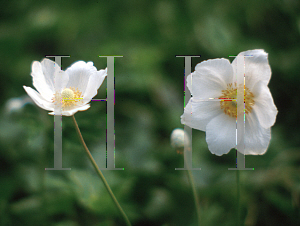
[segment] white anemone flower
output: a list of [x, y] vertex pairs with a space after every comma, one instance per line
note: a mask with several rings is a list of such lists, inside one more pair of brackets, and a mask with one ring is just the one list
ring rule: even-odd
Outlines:
[[93, 62], [88, 62], [80, 61], [76, 62], [64, 71], [54, 62], [46, 58], [41, 61], [43, 62], [34, 61], [32, 64], [32, 70], [31, 75], [33, 79], [33, 84], [37, 91], [29, 87], [23, 86], [26, 92], [39, 107], [46, 110], [53, 111], [48, 114], [54, 115], [55, 105], [61, 103], [61, 114], [65, 116], [72, 116], [78, 111], [82, 111], [86, 110], [90, 107], [89, 103], [94, 96], [96, 95], [99, 88], [107, 75], [107, 69], [98, 71], [94, 65], [93, 67]]
[[[187, 80], [187, 84], [192, 96], [184, 110], [184, 114], [181, 117], [181, 123], [198, 130], [206, 131], [206, 140], [209, 149], [212, 153], [220, 156], [227, 153], [241, 142], [236, 140], [236, 131], [237, 109], [236, 101], [223, 101], [227, 98], [237, 98], [236, 72], [237, 66], [237, 58], [235, 58], [231, 64], [229, 60], [223, 59], [215, 59], [204, 61], [196, 65], [195, 71], [188, 76]], [[250, 50], [238, 54], [244, 56], [253, 56], [244, 58], [245, 78], [244, 91], [245, 115], [244, 154], [249, 155], [261, 155], [265, 153], [268, 147], [271, 137], [271, 132], [270, 127], [274, 125], [278, 111], [274, 103], [268, 86], [271, 76], [271, 70], [268, 61], [268, 54], [263, 50]], [[210, 99], [221, 99], [216, 101]]]

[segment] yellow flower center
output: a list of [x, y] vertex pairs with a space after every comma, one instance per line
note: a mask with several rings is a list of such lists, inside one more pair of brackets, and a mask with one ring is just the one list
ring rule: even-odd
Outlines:
[[71, 99], [75, 98], [74, 97], [74, 93], [71, 89], [67, 88], [66, 88], [62, 91], [61, 95], [64, 100]]
[[[220, 106], [222, 110], [223, 110], [225, 114], [235, 118], [237, 117], [237, 92], [236, 83], [234, 84], [235, 88], [234, 89], [232, 83], [228, 84], [227, 83], [227, 88], [226, 90], [222, 90], [222, 94], [223, 95], [218, 98], [223, 100], [220, 101]], [[252, 109], [253, 104], [254, 106], [255, 101], [253, 100], [254, 96], [252, 92], [245, 86], [244, 87], [244, 96], [245, 112], [246, 114], [251, 113]], [[236, 99], [234, 100], [229, 100], [231, 99]]]
[[52, 99], [52, 102], [56, 104], [57, 102], [58, 101], [62, 103], [62, 109], [64, 110], [68, 110], [82, 101], [82, 92], [81, 92], [77, 89], [70, 87], [71, 88], [66, 88], [60, 93], [57, 92]]

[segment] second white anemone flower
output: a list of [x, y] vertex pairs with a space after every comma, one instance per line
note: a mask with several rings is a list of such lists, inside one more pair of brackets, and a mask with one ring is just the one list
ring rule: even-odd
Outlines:
[[[184, 110], [184, 114], [181, 117], [181, 123], [198, 130], [206, 131], [206, 139], [209, 149], [213, 154], [220, 155], [228, 153], [231, 149], [236, 147], [237, 142], [244, 142], [236, 140], [236, 128], [237, 108], [236, 101], [223, 101], [227, 99], [237, 98], [236, 72], [237, 66], [237, 59], [235, 58], [231, 64], [228, 59], [216, 59], [204, 61], [200, 63], [195, 67], [195, 71], [188, 76], [187, 81], [187, 86], [191, 92], [192, 96]], [[244, 94], [245, 114], [244, 154], [253, 155], [264, 154], [268, 147], [271, 137], [271, 133], [270, 128], [275, 122], [278, 111], [273, 101], [268, 85], [271, 75], [271, 70], [268, 62], [267, 53], [262, 50], [251, 50], [240, 53], [244, 56], [252, 56], [244, 58], [245, 78]], [[213, 99], [218, 99], [221, 101], [210, 101]]]
[[32, 70], [31, 75], [33, 79], [33, 84], [37, 91], [29, 87], [23, 86], [23, 87], [27, 93], [38, 106], [46, 110], [53, 111], [48, 114], [54, 115], [55, 105], [61, 104], [61, 114], [65, 116], [72, 116], [78, 111], [82, 111], [86, 110], [90, 107], [89, 103], [94, 96], [96, 95], [99, 88], [107, 75], [107, 69], [97, 71], [96, 67], [93, 66], [93, 62], [88, 62], [80, 61], [76, 62], [64, 71], [54, 62], [46, 58], [41, 61], [43, 62], [34, 61], [32, 64]]

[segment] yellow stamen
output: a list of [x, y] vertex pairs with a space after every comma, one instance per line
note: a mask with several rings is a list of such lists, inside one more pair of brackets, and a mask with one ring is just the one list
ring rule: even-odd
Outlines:
[[[224, 113], [232, 117], [237, 117], [237, 92], [236, 83], [234, 84], [235, 88], [234, 89], [232, 83], [228, 84], [227, 83], [227, 88], [226, 90], [222, 90], [222, 94], [223, 95], [218, 98], [223, 100], [220, 101], [220, 106]], [[244, 96], [245, 112], [246, 114], [251, 113], [252, 109], [253, 104], [254, 106], [255, 101], [253, 100], [254, 96], [252, 92], [245, 86], [244, 87]], [[231, 99], [236, 99], [234, 100], [229, 100]]]
[[52, 102], [56, 104], [57, 102], [58, 101], [62, 103], [62, 108], [63, 110], [67, 110], [78, 104], [82, 101], [82, 92], [79, 91], [79, 90], [72, 87], [68, 88], [66, 88], [60, 93], [57, 92], [52, 99]]

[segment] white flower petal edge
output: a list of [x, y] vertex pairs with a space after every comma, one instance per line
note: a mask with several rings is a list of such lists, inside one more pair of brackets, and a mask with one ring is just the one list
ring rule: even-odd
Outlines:
[[[238, 56], [247, 56], [243, 59], [245, 59], [245, 65], [247, 65], [247, 67], [245, 67], [245, 83], [247, 87], [251, 90], [255, 84], [259, 81], [263, 81], [264, 85], [268, 85], [269, 82], [271, 77], [271, 70], [268, 61], [268, 55], [264, 50], [260, 49], [255, 49], [257, 50], [251, 50], [239, 53]], [[235, 58], [232, 63], [233, 71], [236, 72], [236, 69], [237, 59]]]
[[228, 83], [232, 82], [233, 78], [233, 69], [228, 59], [215, 59], [211, 60], [204, 61], [198, 64], [195, 68], [195, 72], [188, 76], [188, 87], [194, 97], [206, 99], [211, 98], [218, 98], [221, 94], [221, 90], [225, 89]]
[[75, 87], [77, 88], [84, 94], [86, 90], [90, 77], [91, 76], [96, 73], [97, 73], [97, 71], [96, 67], [94, 67], [92, 62], [91, 62], [78, 61], [74, 63], [68, 68], [67, 68], [65, 72], [69, 75], [69, 80], [66, 86], [67, 87]]
[[[62, 115], [67, 116], [71, 116], [75, 114], [76, 112], [80, 111], [84, 111], [88, 109], [89, 107], [90, 109], [90, 105], [89, 104], [85, 104], [87, 105], [81, 106], [79, 107], [68, 111], [64, 111], [63, 110]], [[47, 114], [51, 115], [55, 115], [54, 111]]]
[[249, 155], [261, 155], [265, 153], [266, 152], [270, 142], [271, 136], [271, 132], [270, 128], [263, 128], [259, 123], [259, 121], [256, 114], [252, 113], [246, 117], [245, 126], [245, 132], [244, 141], [245, 147], [244, 154]]
[[55, 89], [54, 84], [54, 76], [59, 74], [61, 70], [61, 68], [54, 62], [46, 58], [41, 61], [43, 62], [34, 61], [32, 64], [32, 70], [31, 75], [33, 79], [33, 84], [34, 86], [37, 90], [43, 97], [45, 99], [50, 102]]
[[107, 75], [107, 69], [103, 69], [105, 70], [101, 70], [97, 71], [90, 76], [86, 89], [84, 95], [84, 104], [86, 100], [90, 100], [95, 96], [97, 95], [98, 90], [102, 84]]
[[[278, 111], [275, 105], [270, 91], [268, 87], [264, 83], [263, 85], [263, 81], [259, 81], [261, 82], [257, 82], [252, 91], [253, 91], [255, 104], [253, 107], [253, 111], [257, 116], [258, 120], [260, 124], [263, 128], [269, 128], [274, 125]], [[251, 112], [250, 115], [252, 114]]]
[[220, 156], [224, 154], [227, 154], [230, 150], [236, 146], [236, 125], [235, 120], [234, 118], [230, 118], [226, 115], [225, 114], [221, 114], [211, 120], [207, 125], [206, 130], [206, 142], [207, 140], [209, 150], [214, 154]]
[[188, 103], [184, 110], [184, 114], [181, 117], [181, 123], [187, 125], [192, 128], [204, 131], [206, 131], [206, 127], [209, 122], [214, 118], [220, 114], [222, 114], [222, 110], [220, 108], [220, 103], [216, 101], [203, 101], [192, 97]]
[[23, 87], [27, 93], [31, 98], [40, 108], [51, 111], [52, 110], [54, 109], [54, 104], [46, 100], [36, 91], [30, 87], [23, 86]]

